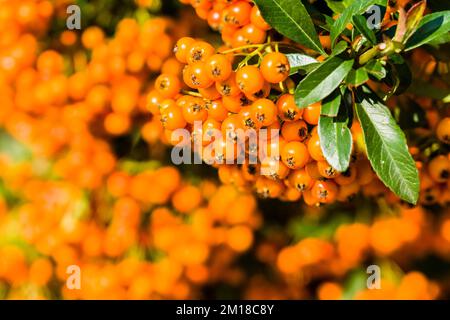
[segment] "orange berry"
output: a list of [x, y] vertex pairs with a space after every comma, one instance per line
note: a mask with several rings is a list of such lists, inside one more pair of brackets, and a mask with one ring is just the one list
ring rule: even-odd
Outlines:
[[180, 81], [176, 76], [167, 74], [162, 74], [156, 79], [155, 84], [155, 88], [163, 97], [168, 98], [172, 98], [176, 96], [179, 92], [181, 89], [181, 85]]
[[211, 56], [215, 54], [215, 50], [213, 46], [210, 44], [204, 41], [196, 41], [189, 47], [187, 57], [187, 62], [190, 64], [201, 61], [202, 62], [206, 62]]
[[317, 125], [319, 121], [321, 110], [321, 103], [317, 102], [305, 108], [303, 114], [303, 120], [305, 120], [308, 124], [313, 125]]
[[336, 183], [342, 186], [348, 185], [356, 181], [357, 174], [357, 170], [356, 167], [351, 166], [344, 172], [343, 172], [334, 179]]
[[245, 1], [236, 1], [224, 9], [222, 13], [222, 21], [226, 24], [239, 27], [240, 26], [244, 26], [250, 22], [250, 17], [252, 6], [249, 2]]
[[223, 96], [222, 100], [224, 106], [229, 112], [236, 113], [240, 112], [240, 111], [243, 107], [247, 106], [251, 103], [243, 93], [240, 93], [240, 94], [232, 96]]
[[205, 105], [204, 100], [200, 98], [192, 97], [187, 103], [183, 105], [182, 110], [182, 114], [184, 119], [187, 123], [194, 124], [195, 121], [200, 121], [202, 122], [206, 120], [208, 116], [208, 113], [206, 109], [205, 110]]
[[227, 243], [232, 249], [236, 251], [241, 252], [248, 250], [251, 246], [253, 242], [253, 234], [250, 228], [246, 226], [240, 225], [241, 226], [236, 226], [228, 230], [226, 235], [227, 239]]
[[308, 151], [312, 158], [317, 161], [321, 161], [325, 160], [324, 156], [323, 155], [320, 143], [320, 138], [318, 134], [317, 133], [313, 133], [307, 143], [308, 149]]
[[291, 94], [284, 94], [279, 98], [277, 102], [278, 114], [282, 120], [287, 121], [295, 121], [301, 119], [301, 118], [303, 114], [303, 109], [301, 109], [296, 106], [294, 96]]
[[286, 122], [282, 125], [281, 129], [281, 133], [283, 137], [286, 141], [298, 141], [302, 142], [306, 140], [308, 136], [308, 128], [306, 123], [302, 120], [301, 120], [290, 122]]
[[271, 29], [271, 26], [266, 22], [262, 16], [260, 11], [256, 5], [252, 8], [250, 17], [251, 23], [257, 27], [262, 30], [266, 30], [266, 31]]
[[428, 165], [428, 172], [430, 176], [435, 182], [442, 183], [447, 181], [450, 177], [450, 161], [447, 157], [443, 155], [439, 155], [431, 160]]
[[303, 168], [303, 169], [296, 170], [290, 173], [288, 180], [291, 187], [295, 188], [299, 191], [302, 192], [311, 189], [313, 185], [314, 181], [306, 171], [307, 170]]
[[45, 286], [50, 280], [52, 276], [53, 272], [53, 267], [51, 263], [48, 259], [43, 258], [39, 258], [39, 259], [34, 260], [31, 265], [29, 270], [29, 274], [30, 282], [39, 286]]
[[191, 64], [187, 66], [183, 69], [183, 79], [186, 84], [191, 88], [197, 89], [202, 88], [204, 89], [210, 87], [214, 82], [209, 76], [207, 71], [206, 64], [200, 61]]
[[190, 47], [197, 41], [195, 39], [188, 37], [184, 37], [180, 39], [179, 39], [176, 44], [174, 50], [175, 55], [178, 61], [185, 64], [189, 61], [187, 61], [188, 57]]
[[253, 94], [263, 89], [264, 83], [264, 79], [259, 69], [255, 66], [245, 66], [239, 69], [236, 74], [236, 81], [238, 86], [241, 91], [247, 94]]
[[450, 117], [445, 117], [447, 118], [443, 118], [439, 123], [436, 130], [436, 134], [438, 138], [438, 139], [447, 144], [450, 144]]
[[237, 86], [236, 78], [236, 74], [233, 72], [228, 79], [227, 79], [223, 81], [217, 81], [216, 84], [216, 88], [221, 95], [225, 97], [226, 96], [236, 96], [240, 94], [241, 92], [238, 85]]
[[113, 135], [120, 135], [126, 133], [129, 129], [131, 125], [131, 121], [129, 116], [125, 114], [118, 113], [112, 112], [107, 115], [104, 120], [104, 124], [105, 130], [109, 133]]
[[329, 179], [333, 179], [339, 176], [339, 172], [332, 167], [326, 160], [322, 160], [324, 161], [318, 161], [317, 164], [318, 169], [320, 174], [325, 178]]
[[306, 145], [297, 141], [293, 141], [286, 144], [281, 151], [281, 158], [284, 164], [291, 169], [297, 169], [302, 168], [306, 165], [310, 158]]
[[334, 182], [330, 181], [316, 181], [314, 184], [313, 188], [311, 190], [312, 194], [322, 203], [329, 203], [333, 202], [336, 198], [338, 193], [338, 188], [336, 184]]
[[272, 52], [265, 55], [261, 63], [260, 69], [263, 76], [265, 80], [271, 83], [278, 83], [286, 80], [289, 75], [290, 71], [290, 66], [289, 62], [287, 58], [284, 54], [277, 52]]
[[225, 107], [222, 101], [223, 100], [216, 100], [212, 101], [206, 102], [205, 107], [208, 111], [208, 116], [220, 122], [226, 119], [228, 115], [228, 111]]
[[172, 199], [172, 204], [174, 208], [178, 211], [182, 213], [189, 213], [195, 209], [201, 204], [202, 200], [202, 196], [200, 191], [197, 187], [190, 185], [183, 187], [173, 194]]
[[164, 127], [168, 129], [169, 130], [174, 130], [184, 128], [186, 125], [186, 120], [184, 119], [182, 111], [180, 107], [175, 105], [171, 105], [162, 110], [161, 111], [161, 121]]
[[265, 127], [269, 126], [277, 120], [277, 108], [271, 100], [267, 99], [260, 99], [253, 102], [251, 106], [251, 116], [257, 127]]
[[102, 44], [104, 40], [104, 34], [101, 28], [100, 28], [96, 26], [91, 26], [86, 29], [83, 33], [81, 39], [83, 46], [88, 49], [92, 49], [96, 47], [97, 46]]
[[224, 81], [229, 78], [232, 73], [232, 65], [229, 59], [225, 55], [221, 54], [215, 54], [208, 58], [206, 62], [206, 67], [207, 73], [210, 78], [215, 81]]

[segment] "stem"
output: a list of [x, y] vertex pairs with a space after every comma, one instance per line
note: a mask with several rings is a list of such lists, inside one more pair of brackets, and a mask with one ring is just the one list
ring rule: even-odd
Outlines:
[[380, 45], [378, 45], [370, 49], [364, 53], [359, 57], [359, 64], [362, 65], [366, 64], [368, 62], [378, 56], [381, 51], [380, 49]]
[[234, 53], [234, 52], [243, 50], [248, 49], [254, 48], [258, 48], [262, 46], [264, 46], [267, 44], [259, 44], [257, 45], [249, 45], [240, 47], [227, 50], [220, 52], [222, 54]]
[[227, 50], [221, 52], [219, 53], [224, 54], [235, 53], [233, 52], [249, 49], [254, 49], [252, 48], [259, 49], [269, 47], [273, 45], [281, 47], [288, 48], [293, 50], [300, 51], [301, 49], [295, 46], [286, 43], [278, 42], [266, 42], [268, 43], [252, 45], [248, 45], [240, 47]]
[[241, 61], [238, 66], [238, 68], [241, 68], [242, 66], [247, 64], [249, 60], [253, 58], [254, 56], [259, 55], [261, 58], [261, 52], [265, 47], [265, 45], [263, 45], [246, 56], [246, 58]]
[[365, 64], [371, 60], [380, 56], [389, 56], [395, 53], [399, 53], [403, 50], [403, 46], [401, 43], [393, 41], [389, 41], [387, 42], [381, 43], [375, 46], [364, 53], [359, 57], [359, 62], [360, 66]]

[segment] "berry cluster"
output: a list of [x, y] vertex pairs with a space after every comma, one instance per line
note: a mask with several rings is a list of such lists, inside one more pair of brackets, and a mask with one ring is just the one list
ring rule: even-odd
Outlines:
[[[254, 230], [260, 227], [262, 220], [256, 208], [256, 201], [252, 195], [238, 192], [234, 187], [218, 186], [212, 181], [206, 180], [197, 185], [187, 181], [175, 167], [161, 167], [132, 173], [122, 170], [121, 166], [130, 171], [130, 164], [117, 166], [108, 176], [105, 184], [90, 195], [91, 200], [83, 194], [83, 189], [67, 181], [54, 181], [43, 179], [7, 158], [1, 160], [2, 167], [14, 174], [3, 172], [0, 177], [9, 187], [9, 191], [21, 196], [22, 203], [14, 208], [17, 214], [0, 216], [0, 229], [5, 237], [13, 236], [21, 238], [24, 244], [22, 249], [12, 245], [1, 245], [2, 261], [0, 265], [0, 278], [12, 288], [9, 293], [10, 298], [30, 297], [30, 289], [34, 298], [47, 298], [45, 289], [51, 282], [58, 287], [62, 297], [73, 299], [106, 299], [188, 298], [196, 295], [196, 288], [209, 282], [226, 281], [232, 259], [252, 247]], [[80, 290], [70, 290], [65, 284], [67, 277], [67, 268], [72, 265], [78, 265], [83, 271]], [[16, 224], [13, 234], [6, 226]], [[27, 179], [17, 180], [20, 173]]]
[[[448, 296], [449, 282], [437, 275], [427, 279], [422, 265], [430, 256], [434, 266], [447, 266], [450, 253], [450, 117], [448, 106], [443, 99], [432, 99], [409, 92], [386, 102], [400, 120], [406, 108], [416, 104], [415, 119], [424, 114], [424, 122], [408, 120], [407, 141], [420, 173], [421, 193], [418, 206], [407, 207], [377, 179], [366, 156], [359, 122], [352, 123], [353, 149], [351, 165], [347, 172], [337, 172], [324, 158], [317, 129], [322, 103], [297, 107], [293, 93], [294, 79], [286, 53], [302, 47], [274, 40], [280, 38], [264, 21], [252, 1], [234, 0], [187, 0], [212, 27], [220, 31], [226, 45], [218, 49], [196, 37], [206, 37], [207, 26], [198, 27], [189, 12], [180, 12], [177, 20], [147, 15], [146, 8], [155, 13], [162, 1], [136, 0], [139, 9], [109, 30], [92, 25], [80, 31], [59, 30], [58, 23], [67, 17], [66, 8], [72, 1], [23, 0], [1, 2], [0, 11], [0, 32], [0, 299], [151, 299], [228, 298], [231, 291], [236, 298], [259, 299], [434, 299]], [[449, 88], [441, 76], [450, 66], [422, 48], [410, 52], [413, 76], [445, 91]], [[168, 167], [163, 140], [167, 144], [196, 147], [203, 161], [217, 168], [221, 184], [206, 177], [201, 166]], [[374, 263], [382, 267], [381, 290], [366, 290], [367, 266]], [[68, 265], [81, 267], [81, 289], [72, 291], [66, 286]], [[251, 190], [266, 198], [276, 198], [283, 201], [257, 201]], [[389, 92], [382, 84], [367, 82], [376, 91]], [[330, 37], [319, 35], [326, 51], [330, 48]], [[188, 142], [176, 134], [179, 128], [189, 133]], [[255, 140], [240, 133], [253, 132], [264, 139]], [[366, 196], [347, 201], [359, 193]], [[275, 131], [265, 137], [264, 129]], [[320, 206], [340, 201], [341, 205]], [[256, 162], [249, 161], [256, 151]], [[403, 6], [408, 0], [396, 1]], [[244, 162], [236, 163], [243, 154]]]
[[267, 37], [267, 31], [271, 29], [270, 25], [265, 21], [256, 5], [251, 0], [179, 0], [183, 3], [193, 5], [198, 16], [208, 22], [209, 26], [216, 30], [220, 31], [224, 43], [234, 48], [255, 44], [261, 44], [265, 42]]
[[[235, 61], [239, 48], [216, 51], [213, 46], [205, 41], [184, 37], [177, 41], [174, 52], [178, 61], [185, 64], [182, 79], [172, 74], [161, 74], [155, 82], [155, 89], [149, 94], [147, 106], [154, 116], [158, 117], [164, 126], [166, 140], [175, 145], [181, 142], [173, 133], [176, 129], [185, 129], [190, 132], [194, 144], [200, 140], [201, 155], [204, 162], [218, 167], [220, 180], [226, 184], [232, 183], [241, 187], [253, 188], [264, 198], [278, 198], [289, 201], [298, 201], [302, 196], [308, 205], [346, 201], [359, 192], [361, 187], [374, 183], [376, 187], [381, 183], [376, 179], [368, 161], [361, 153], [355, 155], [355, 161], [346, 172], [337, 172], [325, 159], [322, 153], [317, 127], [321, 111], [321, 102], [299, 109], [292, 94], [288, 90], [290, 65], [286, 55], [276, 50], [277, 46], [269, 43], [257, 46], [239, 62]], [[257, 135], [262, 129], [271, 130], [262, 141], [239, 143], [239, 130], [253, 130]], [[236, 159], [256, 151], [260, 152], [257, 163], [247, 160], [237, 166]], [[354, 128], [355, 136], [362, 135], [356, 122]], [[247, 63], [254, 58], [259, 59], [256, 64]], [[223, 138], [217, 144], [217, 131]], [[214, 153], [205, 152], [213, 148]], [[201, 126], [194, 126], [199, 121]]]

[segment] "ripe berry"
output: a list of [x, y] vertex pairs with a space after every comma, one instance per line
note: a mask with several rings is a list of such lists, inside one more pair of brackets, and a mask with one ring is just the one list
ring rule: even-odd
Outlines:
[[442, 119], [439, 123], [436, 130], [436, 134], [438, 138], [438, 139], [447, 144], [450, 144], [450, 117], [445, 117], [447, 118]]
[[[338, 200], [343, 202], [352, 200], [355, 196], [360, 190], [360, 186], [356, 181], [352, 182], [353, 183], [343, 185], [338, 183], [339, 185], [339, 190], [338, 194], [337, 199]], [[342, 177], [343, 176], [342, 175], [335, 179], [336, 183], [338, 178]]]
[[149, 111], [153, 114], [156, 115], [160, 113], [159, 107], [160, 109], [160, 104], [163, 100], [164, 99], [159, 92], [156, 89], [151, 91], [150, 92], [147, 97], [147, 102], [146, 106]]
[[250, 21], [250, 17], [252, 6], [249, 2], [245, 1], [237, 1], [229, 6], [223, 10], [222, 17], [223, 22], [226, 24], [239, 27], [248, 24]]
[[436, 182], [441, 183], [446, 182], [450, 177], [450, 161], [447, 157], [443, 155], [439, 155], [431, 160], [428, 165], [428, 174], [429, 172], [431, 178]]
[[263, 176], [259, 176], [256, 180], [255, 184], [256, 192], [260, 197], [265, 198], [275, 198], [279, 197], [282, 193], [284, 189], [284, 188], [283, 184], [279, 181], [269, 179]]
[[155, 84], [155, 88], [163, 97], [167, 98], [171, 98], [175, 97], [176, 93], [177, 95], [181, 89], [181, 85], [180, 81], [177, 76], [166, 74], [162, 74], [156, 79]]
[[236, 74], [236, 81], [240, 90], [246, 94], [253, 94], [263, 89], [264, 83], [264, 79], [259, 69], [255, 66], [245, 66], [238, 70]]
[[323, 177], [328, 179], [332, 179], [338, 176], [339, 174], [340, 173], [336, 170], [325, 160], [326, 161], [318, 161], [317, 166], [320, 173]]
[[307, 147], [302, 143], [297, 141], [293, 141], [286, 144], [281, 151], [281, 159], [285, 165], [292, 169], [297, 169], [302, 168], [306, 165], [310, 158]]
[[284, 81], [289, 76], [290, 70], [290, 66], [289, 62], [287, 58], [284, 54], [277, 52], [273, 52], [265, 55], [261, 63], [261, 72], [265, 80], [271, 83], [278, 83]]
[[161, 111], [161, 121], [164, 127], [169, 130], [175, 130], [180, 128], [184, 128], [186, 125], [186, 121], [183, 116], [182, 111], [180, 107], [176, 105], [171, 105]]
[[266, 31], [271, 29], [271, 27], [263, 18], [260, 11], [257, 6], [253, 6], [250, 17], [251, 23], [260, 29], [265, 30], [267, 30]]
[[302, 142], [306, 140], [308, 136], [308, 128], [306, 123], [302, 120], [297, 120], [299, 121], [289, 122], [284, 122], [281, 128], [281, 133], [284, 139], [288, 141], [298, 141]]
[[241, 129], [243, 129], [241, 118], [238, 114], [234, 114], [232, 115], [231, 115], [222, 122], [221, 128], [223, 136], [226, 137], [227, 140], [234, 141], [237, 139], [237, 134], [236, 130]]
[[226, 119], [228, 115], [228, 111], [225, 107], [222, 101], [223, 100], [216, 100], [212, 101], [207, 101], [205, 105], [205, 107], [208, 111], [208, 116], [220, 122]]
[[245, 129], [256, 129], [257, 127], [256, 123], [255, 122], [252, 117], [251, 111], [251, 107], [249, 106], [245, 106], [238, 113], [241, 118], [241, 120], [242, 124]]
[[303, 120], [305, 120], [308, 124], [313, 125], [318, 125], [319, 120], [321, 111], [321, 104], [322, 103], [318, 102], [306, 107], [303, 112]]
[[197, 89], [202, 88], [207, 88], [211, 86], [214, 82], [208, 75], [205, 63], [199, 61], [186, 66], [183, 71], [183, 81], [191, 88]]
[[221, 134], [221, 123], [211, 118], [208, 118], [203, 124], [202, 128], [203, 134], [202, 140], [204, 141], [204, 145], [208, 144], [216, 138], [217, 138], [222, 135]]
[[210, 78], [215, 81], [224, 81], [229, 78], [232, 72], [232, 66], [230, 61], [225, 55], [221, 54], [215, 54], [209, 58], [206, 62], [206, 67], [207, 73]]
[[318, 134], [314, 133], [310, 138], [307, 143], [308, 149], [308, 151], [312, 158], [317, 161], [321, 161], [325, 160], [324, 156], [323, 155], [320, 143], [320, 139]]
[[340, 185], [340, 186], [344, 186], [349, 185], [356, 181], [357, 174], [357, 170], [356, 167], [352, 166], [345, 170], [347, 171], [341, 173], [341, 174], [334, 179], [336, 183]]
[[245, 94], [248, 100], [253, 101], [257, 101], [255, 100], [266, 98], [269, 96], [271, 89], [271, 87], [269, 83], [268, 82], [264, 82], [264, 85], [262, 89], [252, 94], [246, 93]]
[[277, 103], [278, 113], [281, 119], [285, 121], [293, 121], [301, 119], [303, 113], [303, 109], [301, 109], [296, 106], [294, 96], [291, 94], [284, 94], [278, 99]]
[[338, 188], [337, 186], [334, 182], [330, 181], [316, 181], [311, 191], [313, 195], [314, 196], [318, 199], [320, 203], [329, 203], [333, 202], [336, 198], [338, 193]]
[[216, 100], [221, 98], [222, 97], [220, 93], [218, 92], [216, 86], [214, 85], [212, 85], [206, 88], [199, 88], [198, 91], [204, 99], [209, 100]]
[[222, 98], [224, 106], [228, 111], [233, 113], [237, 113], [244, 107], [250, 105], [250, 101], [247, 98], [243, 93], [241, 93], [235, 96], [225, 96]]
[[236, 82], [236, 74], [233, 72], [227, 80], [221, 81], [216, 82], [216, 88], [221, 95], [224, 96], [235, 96], [239, 94], [241, 92]]
[[317, 161], [312, 161], [308, 163], [307, 163], [305, 167], [305, 169], [307, 173], [312, 179], [317, 180], [322, 180], [324, 179], [320, 173], [318, 169]]
[[193, 97], [185, 104], [184, 104], [182, 108], [182, 112], [183, 116], [187, 123], [194, 124], [195, 121], [202, 121], [202, 122], [206, 120], [208, 116], [208, 113], [206, 109], [205, 110], [205, 105], [204, 100], [200, 98]]
[[266, 31], [262, 30], [251, 24], [249, 24], [234, 32], [232, 39], [232, 47], [236, 48], [248, 45], [257, 44], [261, 44], [265, 42], [266, 36]]
[[252, 103], [251, 108], [251, 114], [254, 121], [257, 127], [265, 127], [270, 125], [277, 120], [277, 109], [275, 105], [271, 100], [267, 99], [259, 99]]
[[375, 177], [373, 170], [369, 161], [364, 159], [365, 160], [358, 160], [355, 164], [356, 170], [357, 168], [357, 172], [356, 181], [357, 179], [359, 185], [363, 186], [367, 185], [373, 181]]
[[303, 192], [303, 191], [311, 189], [313, 185], [314, 181], [309, 175], [306, 171], [307, 170], [303, 168], [303, 169], [296, 170], [292, 172], [289, 176], [289, 182], [290, 186], [295, 188], [299, 191]]
[[213, 54], [214, 56], [215, 51], [214, 47], [210, 44], [204, 41], [195, 41], [189, 48], [188, 50], [187, 59], [186, 59], [189, 64], [200, 61], [202, 62], [206, 62], [208, 58], [210, 58]]
[[277, 180], [282, 180], [286, 178], [289, 174], [290, 170], [284, 163], [274, 159], [270, 158], [265, 158], [265, 159], [261, 161], [261, 172], [266, 176], [267, 176], [272, 179]]
[[188, 62], [187, 59], [190, 47], [196, 42], [196, 40], [192, 38], [188, 37], [183, 37], [178, 40], [174, 49], [174, 52], [176, 57], [178, 61], [185, 64]]

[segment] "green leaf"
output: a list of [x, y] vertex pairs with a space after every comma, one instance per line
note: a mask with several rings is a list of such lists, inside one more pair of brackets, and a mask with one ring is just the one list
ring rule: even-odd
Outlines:
[[305, 54], [297, 53], [294, 53], [290, 54], [286, 54], [286, 58], [287, 57], [290, 64], [290, 75], [297, 73], [299, 70], [304, 69], [305, 66], [318, 65], [319, 65], [318, 61], [310, 56]]
[[381, 80], [386, 77], [386, 70], [380, 61], [376, 60], [370, 60], [364, 67], [368, 74], [374, 77], [378, 80]]
[[352, 148], [353, 144], [351, 131], [348, 126], [348, 115], [345, 107], [340, 107], [337, 117], [330, 117], [321, 115], [319, 121], [318, 130], [323, 154], [330, 165], [339, 172], [344, 172], [348, 169], [350, 161]]
[[362, 67], [358, 69], [357, 70], [353, 69], [348, 74], [346, 79], [346, 83], [354, 86], [357, 87], [365, 83], [369, 80], [369, 77], [367, 72], [364, 67]]
[[350, 4], [358, 0], [325, 0], [328, 6], [332, 11], [336, 13], [340, 13], [346, 9]]
[[411, 9], [407, 12], [406, 21], [406, 35], [404, 39], [403, 38], [403, 43], [407, 41], [416, 31], [419, 24], [423, 17], [426, 7], [426, 0], [422, 0], [421, 2], [417, 3], [411, 7]]
[[332, 51], [332, 56], [336, 56], [340, 54], [345, 51], [348, 47], [348, 45], [346, 41], [339, 41], [335, 46]]
[[295, 100], [298, 107], [304, 108], [323, 99], [336, 89], [345, 78], [353, 66], [354, 60], [344, 60], [338, 57], [332, 57], [320, 65], [320, 66], [310, 73], [300, 82], [295, 91]]
[[416, 32], [412, 35], [406, 43], [405, 47], [405, 51], [408, 51], [428, 43], [436, 39], [441, 37], [445, 37], [450, 31], [450, 11], [441, 11], [443, 12], [438, 12], [427, 15], [422, 19], [418, 27]]
[[321, 110], [321, 115], [327, 116], [330, 117], [336, 117], [338, 114], [339, 108], [341, 104], [342, 97], [339, 91], [340, 90], [336, 90], [333, 92], [327, 97], [323, 100]]
[[331, 35], [331, 42], [333, 45], [337, 38], [345, 29], [348, 23], [352, 21], [353, 16], [363, 14], [367, 9], [367, 8], [375, 4], [382, 3], [386, 4], [386, 0], [382, 2], [379, 0], [359, 0], [354, 2], [353, 2], [346, 8], [335, 22], [332, 27], [330, 37]]
[[445, 34], [440, 37], [434, 39], [428, 42], [427, 44], [433, 46], [437, 47], [441, 45], [446, 43], [450, 43], [450, 33], [446, 33], [448, 34]]
[[280, 33], [294, 41], [318, 52], [325, 54], [325, 53], [320, 43], [319, 38], [313, 23], [306, 9], [300, 0], [254, 0], [254, 1], [260, 10], [263, 17], [270, 25]]
[[383, 183], [402, 199], [412, 204], [416, 204], [419, 196], [419, 180], [418, 171], [414, 161], [408, 150], [406, 139], [402, 131], [397, 124], [392, 116], [390, 111], [386, 106], [382, 104], [377, 96], [367, 88], [360, 88], [356, 94], [356, 112], [362, 128], [364, 139], [367, 149], [367, 154], [373, 168]]
[[367, 25], [367, 21], [364, 16], [360, 15], [355, 15], [352, 20], [354, 27], [373, 45], [375, 45], [377, 41], [374, 31]]

